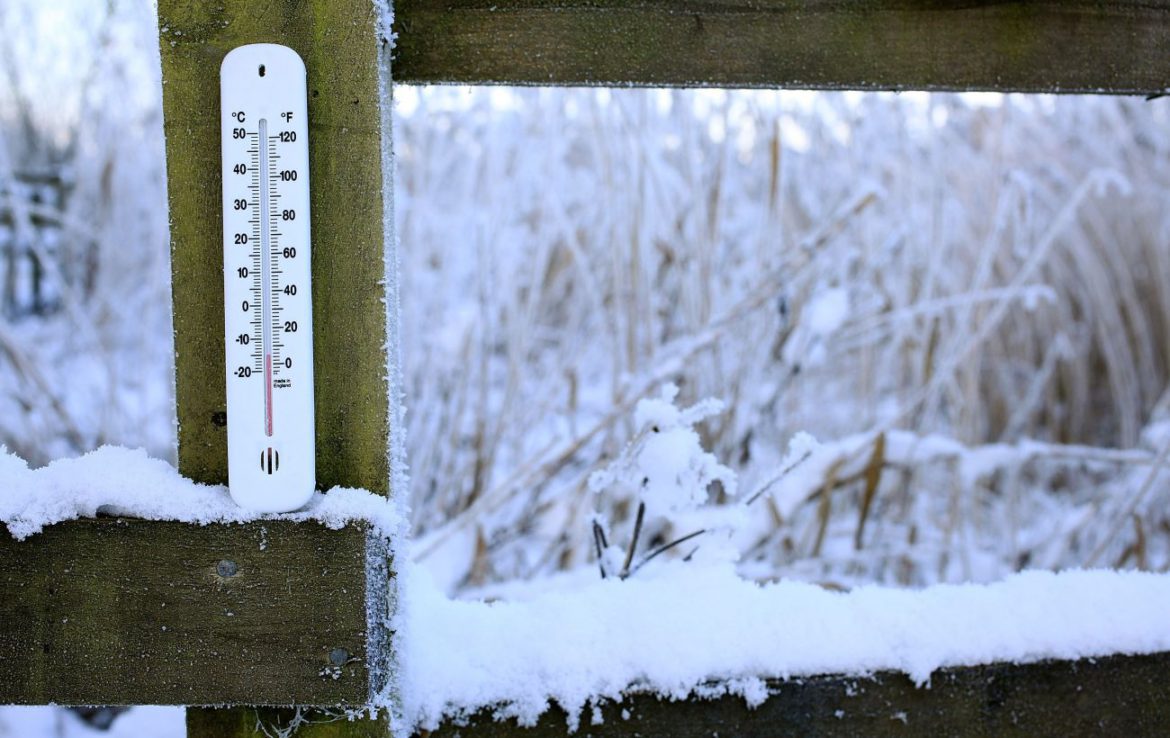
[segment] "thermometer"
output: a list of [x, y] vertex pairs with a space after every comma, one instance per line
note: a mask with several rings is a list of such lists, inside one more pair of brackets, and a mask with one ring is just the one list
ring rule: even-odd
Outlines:
[[306, 505], [315, 488], [312, 322], [310, 276], [310, 232], [306, 73], [302, 60], [293, 49], [273, 44], [255, 44], [238, 47], [227, 54], [221, 66], [222, 187], [229, 492], [241, 507], [263, 512], [288, 512]]

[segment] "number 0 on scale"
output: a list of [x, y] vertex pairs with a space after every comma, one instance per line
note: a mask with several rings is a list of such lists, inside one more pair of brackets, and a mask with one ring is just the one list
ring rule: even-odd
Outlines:
[[221, 69], [222, 170], [229, 486], [232, 497], [243, 507], [264, 512], [291, 512], [307, 503], [315, 487], [313, 372], [306, 83], [305, 65], [294, 50], [273, 43], [241, 46], [226, 54]]

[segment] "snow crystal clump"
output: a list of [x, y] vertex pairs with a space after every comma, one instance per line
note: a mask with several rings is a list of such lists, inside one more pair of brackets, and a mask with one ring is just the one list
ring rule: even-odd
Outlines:
[[710, 398], [685, 409], [678, 408], [674, 402], [679, 390], [674, 384], [663, 386], [659, 397], [640, 400], [635, 411], [635, 423], [640, 429], [636, 437], [619, 457], [607, 468], [591, 475], [589, 485], [594, 492], [609, 491], [629, 494], [644, 503], [648, 511], [659, 515], [696, 509], [707, 502], [711, 485], [717, 480], [731, 497], [736, 492], [736, 477], [733, 471], [721, 463], [710, 453], [703, 449], [701, 439], [693, 425], [723, 410], [723, 402]]

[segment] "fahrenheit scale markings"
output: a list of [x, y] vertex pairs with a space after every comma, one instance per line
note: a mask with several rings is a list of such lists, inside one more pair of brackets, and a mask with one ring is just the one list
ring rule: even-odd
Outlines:
[[226, 55], [221, 68], [221, 87], [225, 316], [229, 474], [229, 490], [239, 505], [263, 512], [285, 512], [303, 507], [315, 488], [313, 383], [306, 83], [304, 63], [292, 49], [271, 43], [240, 46]]

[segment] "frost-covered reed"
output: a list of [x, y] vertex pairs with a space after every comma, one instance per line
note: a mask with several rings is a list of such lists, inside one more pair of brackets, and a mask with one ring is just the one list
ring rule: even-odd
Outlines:
[[[404, 264], [404, 356], [409, 371], [412, 501], [424, 557], [464, 586], [580, 565], [591, 557], [591, 515], [633, 526], [633, 501], [593, 497], [586, 480], [640, 430], [631, 425], [633, 405], [668, 379], [681, 385], [683, 402], [720, 397], [729, 409], [700, 427], [709, 449], [738, 472], [744, 495], [774, 476], [791, 436], [804, 429], [823, 440], [861, 436], [870, 440], [792, 511], [759, 510], [764, 529], [745, 551], [744, 569], [762, 577], [790, 574], [844, 582], [872, 579], [906, 583], [996, 577], [1018, 567], [1086, 564], [1164, 565], [1166, 522], [1146, 494], [1133, 511], [1119, 509], [1157, 449], [1150, 424], [1161, 419], [1170, 360], [1170, 230], [1167, 104], [1137, 99], [679, 91], [407, 90], [399, 92], [400, 214]], [[975, 453], [1007, 443], [1006, 465], [976, 478], [959, 474], [956, 461], [877, 459], [884, 472], [867, 486], [864, 468], [882, 431], [948, 438]], [[1020, 452], [1032, 440], [1058, 452]]]
[[[108, 443], [144, 446], [154, 455], [173, 459], [174, 429], [169, 257], [156, 25], [150, 0], [48, 5], [22, 0], [0, 4], [0, 236], [0, 280], [6, 294], [28, 291], [31, 269], [55, 310], [42, 315], [0, 314], [0, 444], [37, 465]], [[47, 199], [20, 184], [28, 174], [52, 176], [67, 194], [59, 199]]]

